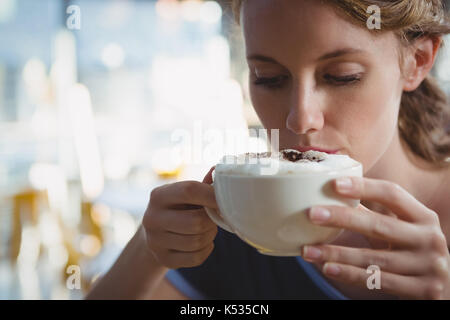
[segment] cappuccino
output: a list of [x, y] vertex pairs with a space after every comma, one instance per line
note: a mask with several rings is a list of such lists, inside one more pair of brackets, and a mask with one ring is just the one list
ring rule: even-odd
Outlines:
[[[361, 164], [345, 155], [337, 155], [314, 151], [301, 152], [295, 150], [288, 149], [275, 153], [248, 153], [236, 156], [225, 156], [212, 173], [214, 190], [219, 210], [205, 208], [211, 219], [222, 228], [236, 235], [263, 254], [277, 256], [293, 256], [300, 255], [300, 247], [306, 244], [326, 243], [332, 241], [341, 233], [341, 229], [312, 224], [307, 216], [308, 207], [331, 205], [357, 207], [361, 201], [357, 199], [351, 199], [340, 196], [333, 191], [330, 181], [339, 177], [357, 176], [362, 177], [363, 169]], [[269, 167], [277, 169], [268, 174], [263, 171]]]
[[235, 156], [224, 156], [216, 166], [215, 171], [217, 173], [257, 176], [262, 175], [262, 170], [268, 167], [277, 168], [274, 174], [281, 175], [310, 172], [327, 172], [345, 169], [360, 165], [359, 163], [346, 155], [341, 155], [329, 154], [313, 150], [304, 152], [291, 149], [284, 149], [277, 153], [263, 152], [265, 153], [247, 153]]

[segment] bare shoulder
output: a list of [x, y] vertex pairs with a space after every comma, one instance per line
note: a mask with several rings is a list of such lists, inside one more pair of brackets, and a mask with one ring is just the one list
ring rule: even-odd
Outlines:
[[155, 291], [155, 293], [149, 297], [148, 298], [148, 299], [155, 300], [189, 300], [189, 297], [186, 296], [173, 285], [172, 284], [167, 278], [164, 278], [161, 282], [159, 286]]

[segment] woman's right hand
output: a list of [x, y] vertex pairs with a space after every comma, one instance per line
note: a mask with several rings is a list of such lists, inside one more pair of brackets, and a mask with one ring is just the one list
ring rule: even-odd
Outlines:
[[151, 253], [161, 265], [171, 269], [194, 267], [202, 264], [212, 252], [214, 247], [214, 240], [218, 231], [216, 224], [210, 219], [203, 206], [217, 209], [213, 185], [211, 187], [213, 166], [205, 177], [202, 183], [195, 181], [184, 181], [163, 185], [152, 190], [149, 203], [142, 222], [145, 232], [147, 245]]

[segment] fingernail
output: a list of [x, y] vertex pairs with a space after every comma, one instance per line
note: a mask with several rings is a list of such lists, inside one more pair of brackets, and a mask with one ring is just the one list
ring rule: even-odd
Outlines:
[[323, 271], [324, 273], [332, 276], [338, 276], [341, 270], [339, 266], [335, 264], [331, 263], [325, 263], [324, 268], [323, 266]]
[[326, 209], [321, 207], [314, 207], [310, 209], [310, 212], [309, 216], [311, 220], [320, 221], [324, 221], [328, 220], [331, 214], [329, 213], [331, 212]]
[[304, 246], [304, 255], [303, 253], [304, 258], [309, 259], [317, 259], [321, 257], [322, 255], [322, 251], [316, 247], [310, 246]]
[[336, 186], [339, 191], [350, 191], [352, 188], [352, 180], [349, 178], [338, 178], [336, 181]]

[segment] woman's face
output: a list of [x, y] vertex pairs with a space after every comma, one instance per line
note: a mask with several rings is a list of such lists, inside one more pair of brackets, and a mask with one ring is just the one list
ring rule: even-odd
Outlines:
[[397, 122], [402, 90], [402, 83], [399, 62], [398, 41], [392, 32], [374, 35], [367, 29], [356, 26], [335, 13], [332, 8], [315, 0], [246, 0], [243, 5], [241, 19], [246, 45], [247, 59], [250, 72], [249, 86], [252, 103], [265, 129], [279, 129], [280, 149], [302, 146], [311, 146], [329, 150], [339, 150], [338, 154], [346, 154], [363, 163], [365, 171], [369, 170], [385, 152], [397, 131]]

